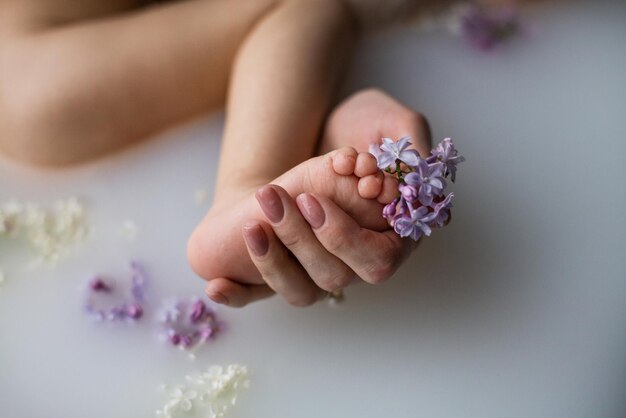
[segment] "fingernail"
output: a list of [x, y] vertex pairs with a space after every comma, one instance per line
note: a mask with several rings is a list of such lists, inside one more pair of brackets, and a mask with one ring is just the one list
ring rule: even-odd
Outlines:
[[284, 208], [279, 195], [271, 186], [265, 186], [256, 192], [255, 196], [267, 218], [273, 223], [277, 223], [281, 221], [284, 215]]
[[266, 233], [261, 226], [257, 224], [253, 224], [249, 225], [243, 225], [243, 236], [246, 244], [253, 254], [257, 256], [262, 256], [266, 254], [269, 248], [269, 244]]
[[325, 220], [325, 214], [323, 209], [319, 203], [316, 198], [311, 195], [307, 194], [302, 194], [297, 197], [297, 203], [300, 210], [303, 215], [309, 224], [315, 229], [319, 228], [324, 224]]
[[214, 302], [220, 304], [226, 305], [230, 302], [228, 300], [222, 293], [218, 292], [214, 292], [208, 293], [207, 291], [207, 296]]

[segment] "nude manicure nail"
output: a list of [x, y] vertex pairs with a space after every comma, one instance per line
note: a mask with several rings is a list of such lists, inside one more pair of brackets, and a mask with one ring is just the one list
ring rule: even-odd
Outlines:
[[256, 192], [255, 196], [267, 218], [273, 223], [277, 223], [281, 221], [284, 215], [284, 208], [279, 195], [272, 187], [267, 186]]
[[265, 232], [261, 226], [257, 224], [250, 225], [243, 225], [243, 236], [247, 246], [254, 255], [258, 256], [262, 256], [266, 254], [269, 248], [269, 244], [267, 236]]
[[220, 304], [226, 305], [230, 302], [228, 300], [222, 293], [218, 292], [214, 292], [206, 295], [214, 302]]
[[302, 194], [297, 197], [297, 203], [300, 210], [303, 215], [309, 224], [315, 229], [319, 228], [324, 224], [325, 220], [325, 213], [323, 209], [319, 203], [316, 198], [311, 195], [307, 194]]

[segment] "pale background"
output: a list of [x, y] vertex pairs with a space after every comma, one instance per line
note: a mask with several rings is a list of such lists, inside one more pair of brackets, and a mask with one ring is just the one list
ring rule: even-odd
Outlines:
[[[180, 381], [184, 375], [212, 364], [243, 363], [251, 368], [252, 387], [243, 394], [231, 417], [623, 417], [626, 413], [626, 186], [626, 3], [605, 1], [545, 6], [530, 14], [534, 35], [493, 54], [479, 54], [448, 35], [404, 30], [378, 35], [361, 49], [349, 82], [350, 89], [377, 84], [428, 115], [436, 138], [453, 137], [467, 158], [457, 180], [454, 222], [445, 230], [436, 232], [389, 283], [377, 287], [361, 286], [348, 289], [346, 302], [336, 310], [324, 304], [308, 309], [295, 309], [276, 298], [238, 310], [222, 308], [219, 312], [231, 328], [194, 361], [156, 342], [150, 320], [134, 328], [96, 326], [82, 315], [79, 289], [95, 272], [126, 276], [128, 259], [140, 259], [150, 271], [153, 301], [165, 296], [202, 294], [202, 282], [193, 275], [185, 260], [185, 239], [209, 206], [194, 203], [193, 191], [203, 187], [211, 194], [223, 119], [219, 116], [169, 134], [113, 158], [63, 172], [35, 171], [0, 160], [0, 204], [13, 197], [49, 205], [58, 198], [77, 194], [86, 203], [93, 230], [89, 240], [55, 268], [28, 268], [24, 253], [0, 243], [0, 263], [8, 278], [0, 293], [0, 416], [4, 418], [148, 418], [161, 403], [156, 386]], [[133, 220], [140, 228], [135, 243], [128, 242], [119, 231], [125, 219]]]

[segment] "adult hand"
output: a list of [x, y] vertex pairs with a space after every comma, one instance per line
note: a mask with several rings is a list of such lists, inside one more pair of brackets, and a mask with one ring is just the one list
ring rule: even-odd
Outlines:
[[[418, 243], [408, 239], [402, 239], [392, 230], [377, 232], [363, 228], [345, 212], [329, 199], [305, 193], [293, 198], [277, 185], [268, 185], [261, 189], [272, 187], [279, 195], [285, 209], [284, 219], [277, 223], [255, 221], [245, 224], [242, 231], [252, 260], [268, 285], [245, 285], [226, 279], [213, 279], [207, 284], [206, 293], [214, 301], [232, 306], [242, 306], [277, 293], [292, 305], [307, 306], [326, 296], [328, 292], [343, 288], [353, 282], [362, 280], [374, 284], [387, 280]], [[369, 89], [352, 96], [338, 106], [329, 118], [320, 150], [327, 151], [335, 147], [349, 145], [363, 151], [383, 135], [396, 138], [407, 135], [413, 136], [416, 148], [424, 157], [431, 149], [430, 129], [424, 117], [378, 90]]]

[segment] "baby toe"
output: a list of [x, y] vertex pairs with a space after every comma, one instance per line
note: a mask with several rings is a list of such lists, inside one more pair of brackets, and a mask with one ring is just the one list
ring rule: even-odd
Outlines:
[[337, 150], [331, 153], [332, 163], [333, 169], [337, 174], [346, 176], [348, 175], [352, 175], [354, 172], [357, 159], [357, 152], [354, 148], [350, 147], [346, 147]]
[[358, 182], [358, 192], [361, 197], [367, 199], [373, 199], [378, 197], [381, 193], [383, 186], [384, 181], [382, 173], [378, 173], [376, 174], [370, 175], [360, 178]]
[[363, 152], [358, 154], [356, 161], [354, 172], [355, 175], [362, 178], [370, 175], [377, 174], [378, 170], [376, 159], [372, 154]]
[[398, 196], [398, 180], [390, 175], [385, 175], [382, 182], [380, 194], [377, 197], [377, 201], [382, 204], [387, 204], [389, 203]]

